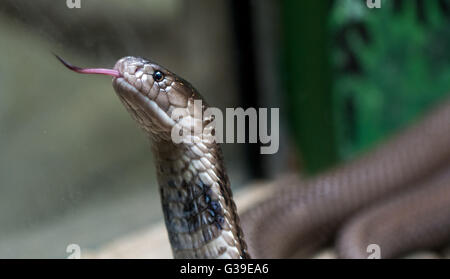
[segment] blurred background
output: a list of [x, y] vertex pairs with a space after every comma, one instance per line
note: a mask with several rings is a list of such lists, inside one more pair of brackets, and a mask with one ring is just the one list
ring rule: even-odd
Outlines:
[[109, 77], [81, 76], [66, 70], [53, 56], [52, 51], [81, 67], [112, 67], [119, 58], [128, 55], [147, 57], [165, 66], [191, 82], [212, 106], [220, 107], [280, 107], [280, 150], [275, 155], [259, 155], [259, 144], [223, 144], [224, 154], [233, 189], [238, 192], [254, 180], [270, 180], [292, 170], [314, 175], [366, 151], [396, 131], [411, 123], [448, 95], [450, 79], [450, 0], [383, 0], [381, 9], [369, 9], [363, 0], [305, 1], [285, 0], [240, 1], [236, 0], [139, 0], [131, 1], [81, 0], [81, 8], [68, 8], [65, 1], [2, 0], [0, 7], [0, 258], [67, 258], [66, 246], [75, 243], [86, 249], [95, 249], [119, 237], [162, 221], [162, 214], [149, 142], [115, 96]]

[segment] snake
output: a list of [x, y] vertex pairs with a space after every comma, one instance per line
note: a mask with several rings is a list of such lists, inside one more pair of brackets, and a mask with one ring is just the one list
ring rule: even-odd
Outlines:
[[[190, 83], [166, 68], [146, 58], [130, 56], [120, 58], [112, 69], [100, 68], [82, 68], [75, 66], [56, 56], [70, 70], [85, 74], [101, 74], [113, 77], [112, 84], [116, 94], [129, 113], [150, 140], [154, 157], [164, 220], [174, 258], [238, 259], [304, 257], [326, 244], [333, 241], [341, 258], [367, 258], [367, 245], [374, 244], [379, 245], [382, 258], [396, 257], [414, 249], [435, 247], [450, 240], [450, 102], [443, 103], [416, 124], [378, 145], [375, 149], [316, 176], [304, 177], [294, 174], [278, 180], [276, 188], [270, 196], [243, 212], [238, 213], [233, 197], [220, 146], [215, 140], [214, 117], [204, 113], [209, 105]], [[183, 141], [173, 141], [174, 128], [182, 132]], [[201, 101], [201, 107], [196, 107], [196, 101]], [[197, 108], [203, 113], [195, 113]]]

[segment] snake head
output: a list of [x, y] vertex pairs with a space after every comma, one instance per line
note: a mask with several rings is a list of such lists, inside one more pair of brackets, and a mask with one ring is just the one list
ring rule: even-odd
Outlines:
[[153, 135], [155, 139], [162, 138], [165, 140], [169, 140], [171, 136], [171, 130], [176, 125], [181, 125], [184, 130], [192, 130], [194, 125], [200, 125], [202, 119], [194, 114], [194, 100], [203, 99], [191, 84], [167, 69], [149, 60], [139, 57], [128, 56], [118, 60], [114, 68], [121, 75], [113, 79], [113, 86], [117, 94], [127, 109], [144, 130]]
[[114, 78], [113, 82], [113, 86], [119, 97], [130, 112], [143, 128], [150, 132], [161, 134], [161, 132], [167, 131], [175, 125], [176, 120], [173, 114], [174, 109], [186, 109], [186, 114], [191, 115], [189, 111], [190, 103], [195, 99], [200, 97], [194, 88], [186, 81], [167, 69], [155, 63], [143, 58], [128, 56], [119, 60], [113, 68], [120, 73], [120, 77]]
[[120, 99], [132, 116], [144, 130], [158, 138], [162, 138], [166, 140], [170, 138], [170, 132], [175, 125], [180, 124], [191, 130], [191, 124], [180, 121], [180, 110], [185, 112], [181, 114], [183, 117], [189, 116], [194, 120], [193, 105], [195, 99], [202, 99], [195, 89], [186, 81], [167, 69], [149, 60], [139, 57], [127, 56], [118, 60], [113, 69], [89, 68], [82, 68], [74, 66], [68, 63], [58, 56], [56, 57], [67, 67], [75, 72], [89, 74], [100, 74], [113, 76], [113, 86]]

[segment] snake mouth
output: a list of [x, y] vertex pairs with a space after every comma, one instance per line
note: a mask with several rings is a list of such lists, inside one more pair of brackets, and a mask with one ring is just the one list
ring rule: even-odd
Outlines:
[[113, 86], [117, 94], [125, 105], [133, 114], [141, 119], [145, 123], [146, 120], [152, 122], [148, 124], [156, 125], [162, 128], [172, 128], [176, 123], [172, 118], [168, 116], [167, 112], [162, 109], [156, 102], [152, 100], [141, 92], [131, 84], [123, 77], [117, 77], [113, 79]]

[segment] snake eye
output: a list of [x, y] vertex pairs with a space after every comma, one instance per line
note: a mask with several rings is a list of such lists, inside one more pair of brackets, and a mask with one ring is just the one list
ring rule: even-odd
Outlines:
[[153, 75], [153, 79], [158, 82], [162, 81], [164, 78], [164, 74], [160, 71], [158, 70], [154, 72]]

